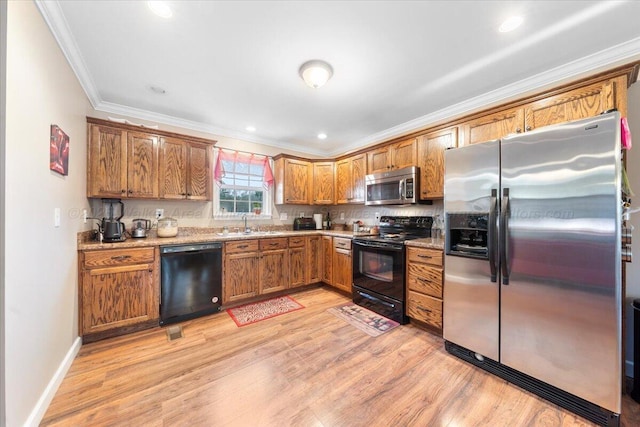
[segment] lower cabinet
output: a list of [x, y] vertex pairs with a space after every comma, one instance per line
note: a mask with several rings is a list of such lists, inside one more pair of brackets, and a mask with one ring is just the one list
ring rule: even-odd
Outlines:
[[438, 330], [442, 331], [442, 302], [443, 280], [443, 254], [442, 250], [413, 247], [407, 247], [406, 283], [407, 289], [407, 298], [406, 313], [409, 317], [422, 322]]
[[234, 241], [225, 243], [223, 297], [223, 303], [230, 303], [252, 297], [258, 295], [259, 261], [259, 240], [244, 240], [242, 241]]
[[79, 330], [85, 343], [158, 325], [159, 316], [159, 281], [157, 277], [159, 259], [154, 247], [149, 248], [115, 249], [79, 252], [80, 277], [79, 304]]
[[307, 283], [306, 277], [307, 261], [307, 252], [306, 237], [289, 237], [289, 287], [296, 287], [304, 285]]
[[352, 289], [352, 262], [351, 239], [335, 237], [333, 239], [333, 266], [332, 264], [333, 274], [331, 285], [337, 288], [345, 291], [351, 293]]
[[333, 284], [333, 236], [322, 236], [322, 282], [331, 285]]
[[263, 294], [280, 291], [288, 288], [288, 253], [287, 249], [288, 245], [287, 238], [274, 238], [272, 239], [259, 239], [259, 245], [260, 249], [258, 290], [259, 294]]
[[322, 236], [310, 236], [306, 238], [307, 244], [307, 249], [306, 253], [307, 257], [306, 270], [307, 274], [306, 281], [307, 284], [317, 283], [322, 281], [323, 268], [322, 243]]

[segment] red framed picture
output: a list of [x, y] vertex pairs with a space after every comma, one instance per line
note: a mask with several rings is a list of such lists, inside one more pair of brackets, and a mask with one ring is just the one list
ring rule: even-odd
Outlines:
[[64, 176], [68, 175], [69, 145], [69, 136], [56, 125], [51, 125], [50, 142], [50, 170], [54, 171]]

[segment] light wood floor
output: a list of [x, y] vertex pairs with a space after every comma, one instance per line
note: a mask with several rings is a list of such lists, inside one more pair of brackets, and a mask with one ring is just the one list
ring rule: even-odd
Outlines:
[[[293, 296], [307, 308], [238, 329], [226, 312], [184, 323], [184, 338], [168, 342], [164, 329], [158, 328], [83, 346], [45, 415], [42, 425], [83, 426], [113, 425], [134, 426], [320, 426], [324, 427], [393, 426], [590, 426], [589, 422], [454, 357], [445, 352], [442, 339], [412, 325], [404, 325], [374, 339], [327, 312], [327, 308], [349, 301], [346, 297], [324, 288], [313, 288]], [[640, 406], [625, 394], [622, 421], [623, 426], [640, 426]]]

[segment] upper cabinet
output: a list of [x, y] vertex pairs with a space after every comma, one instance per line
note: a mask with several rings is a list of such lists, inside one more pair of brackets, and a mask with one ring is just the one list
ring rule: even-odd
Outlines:
[[336, 162], [335, 172], [336, 176], [336, 204], [360, 203], [364, 203], [365, 193], [365, 179], [366, 159], [365, 154], [359, 154]]
[[509, 134], [522, 132], [524, 127], [524, 110], [520, 107], [486, 115], [482, 117], [463, 123], [464, 145], [485, 142], [501, 138]]
[[416, 159], [417, 155], [416, 150], [416, 138], [410, 138], [405, 140], [382, 147], [371, 151], [367, 153], [367, 173], [372, 174], [416, 165]]
[[160, 197], [166, 199], [211, 200], [212, 196], [210, 183], [211, 145], [199, 143], [172, 137], [162, 137], [160, 144]]
[[420, 199], [434, 199], [443, 198], [444, 194], [444, 153], [447, 149], [457, 147], [458, 137], [458, 126], [444, 129], [423, 135], [418, 138], [417, 153], [418, 151], [418, 165], [420, 168]]
[[313, 204], [320, 205], [334, 205], [335, 197], [334, 162], [313, 162], [313, 179], [312, 184]]
[[211, 150], [216, 141], [184, 136], [162, 131], [148, 132], [136, 126], [114, 123], [99, 119], [87, 118], [88, 126], [87, 196], [103, 198], [172, 199], [211, 200], [211, 179], [210, 174]]
[[310, 162], [304, 160], [282, 156], [277, 156], [274, 160], [275, 194], [275, 204], [302, 204], [307, 205], [311, 204], [311, 195], [312, 167]]

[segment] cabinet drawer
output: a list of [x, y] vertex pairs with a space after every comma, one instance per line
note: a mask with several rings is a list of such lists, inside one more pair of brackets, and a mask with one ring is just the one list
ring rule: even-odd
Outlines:
[[261, 251], [267, 250], [284, 249], [288, 248], [288, 240], [285, 236], [285, 238], [261, 239], [260, 239], [259, 243], [259, 247]]
[[225, 251], [227, 254], [236, 253], [240, 253], [257, 251], [259, 249], [259, 245], [258, 240], [243, 240], [241, 241], [234, 241], [225, 243]]
[[84, 254], [84, 268], [95, 268], [113, 266], [148, 263], [154, 263], [154, 247], [147, 247], [149, 248], [121, 249], [115, 249], [95, 251], [86, 251]]
[[409, 263], [407, 271], [407, 285], [408, 289], [426, 294], [438, 298], [442, 298], [442, 269], [414, 262], [415, 263]]
[[418, 262], [430, 264], [438, 266], [442, 266], [443, 258], [443, 253], [441, 250], [433, 249], [411, 247], [407, 247], [407, 258], [409, 262]]
[[439, 329], [442, 329], [442, 302], [441, 300], [417, 293], [413, 291], [408, 291], [407, 300], [407, 316], [426, 323]]
[[303, 237], [289, 237], [288, 242], [288, 246], [291, 248], [299, 247], [303, 247], [305, 244], [305, 238]]
[[339, 249], [343, 249], [350, 250], [351, 248], [351, 239], [345, 238], [334, 237], [333, 240], [334, 248]]

